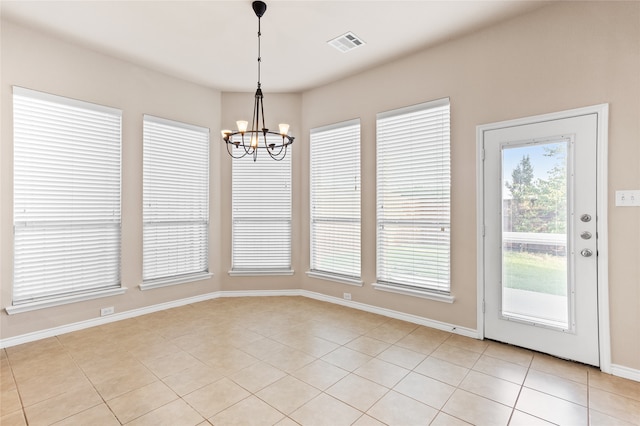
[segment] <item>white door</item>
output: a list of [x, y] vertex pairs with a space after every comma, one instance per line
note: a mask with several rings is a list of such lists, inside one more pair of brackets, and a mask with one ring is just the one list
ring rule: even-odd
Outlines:
[[598, 113], [586, 113], [577, 116], [540, 120], [498, 123], [497, 127], [483, 126], [484, 163], [483, 168], [484, 266], [484, 337], [593, 365], [599, 365], [598, 298], [598, 224], [596, 216]]

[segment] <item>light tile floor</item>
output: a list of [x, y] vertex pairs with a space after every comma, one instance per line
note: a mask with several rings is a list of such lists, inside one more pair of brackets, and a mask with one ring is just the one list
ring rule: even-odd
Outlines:
[[597, 369], [494, 342], [480, 341], [369, 313], [301, 297], [266, 297], [216, 299], [113, 323], [1, 350], [1, 425], [210, 425], [402, 425], [605, 425], [640, 425], [640, 383], [600, 373]]

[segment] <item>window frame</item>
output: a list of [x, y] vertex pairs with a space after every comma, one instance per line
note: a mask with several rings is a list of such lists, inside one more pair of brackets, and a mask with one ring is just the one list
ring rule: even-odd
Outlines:
[[[146, 114], [143, 118], [143, 278], [140, 290], [146, 290], [208, 279], [213, 275], [210, 271], [209, 259], [210, 201], [209, 192], [210, 170], [210, 132], [208, 128]], [[167, 264], [166, 258], [172, 258], [173, 263]], [[175, 204], [176, 196], [180, 199], [181, 203]], [[188, 210], [180, 207], [185, 205], [191, 206]]]
[[[232, 224], [231, 259], [231, 268], [227, 273], [232, 276], [293, 275], [292, 256], [293, 233], [292, 218], [293, 201], [292, 184], [293, 150], [291, 146], [287, 155], [281, 160], [275, 160], [260, 149], [255, 161], [251, 155], [240, 158], [231, 158], [232, 170], [231, 220]], [[274, 258], [280, 263], [276, 266], [271, 267], [266, 260]], [[273, 138], [280, 141], [281, 136], [268, 134], [267, 139]], [[262, 259], [254, 264], [250, 262], [256, 259]], [[272, 235], [272, 239], [265, 236]], [[278, 202], [274, 202], [274, 196]], [[269, 253], [269, 258], [265, 257]]]
[[[372, 285], [375, 289], [452, 303], [450, 274], [451, 270], [450, 257], [451, 172], [450, 105], [449, 97], [376, 114], [376, 282]], [[429, 251], [430, 262], [415, 261]], [[403, 152], [399, 151], [402, 144], [411, 146]], [[430, 160], [434, 166], [430, 169], [425, 167]], [[390, 250], [397, 247], [395, 256], [391, 256]], [[434, 116], [444, 111], [441, 120]], [[414, 135], [419, 131], [419, 139]], [[417, 142], [412, 147], [410, 141]], [[393, 238], [392, 233], [400, 237]], [[409, 243], [398, 242], [404, 240]]]
[[[121, 282], [121, 228], [122, 111], [115, 108], [20, 87], [13, 85], [13, 268], [12, 305], [5, 308], [8, 315], [91, 299], [121, 294], [126, 291]], [[37, 280], [44, 281], [30, 288]]]
[[[358, 286], [362, 286], [361, 253], [361, 150], [361, 120], [358, 118], [315, 128], [310, 130], [310, 259], [310, 269], [307, 276]], [[321, 247], [316, 247], [316, 239], [322, 245], [337, 250], [342, 259], [332, 258], [332, 253], [326, 253], [329, 249], [325, 248], [324, 258], [317, 258], [318, 253], [323, 251]], [[330, 226], [324, 234], [316, 225], [325, 224]], [[348, 194], [352, 184], [355, 189], [355, 194]], [[344, 236], [351, 237], [344, 243]], [[355, 229], [349, 225], [356, 223]], [[323, 212], [316, 214], [316, 209]], [[348, 211], [355, 208], [356, 212]]]

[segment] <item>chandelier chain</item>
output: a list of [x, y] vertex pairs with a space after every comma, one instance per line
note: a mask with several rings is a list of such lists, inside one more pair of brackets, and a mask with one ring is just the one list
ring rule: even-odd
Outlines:
[[262, 86], [261, 85], [260, 80], [261, 82], [261, 19], [262, 18], [258, 17], [258, 60], [257, 58], [258, 66], [258, 87]]

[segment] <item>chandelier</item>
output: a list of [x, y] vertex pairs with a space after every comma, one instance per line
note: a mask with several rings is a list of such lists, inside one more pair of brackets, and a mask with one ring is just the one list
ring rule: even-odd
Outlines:
[[236, 121], [237, 131], [222, 130], [222, 137], [226, 145], [229, 155], [234, 158], [240, 158], [251, 155], [256, 162], [258, 150], [263, 150], [273, 159], [279, 161], [285, 158], [288, 146], [294, 142], [294, 137], [288, 135], [289, 124], [279, 124], [279, 132], [270, 131], [265, 125], [263, 99], [260, 78], [260, 67], [261, 63], [260, 46], [261, 29], [260, 24], [260, 19], [264, 14], [267, 7], [263, 1], [253, 1], [252, 6], [258, 20], [258, 79], [253, 110], [253, 116], [250, 130], [248, 130], [248, 122], [243, 120]]

